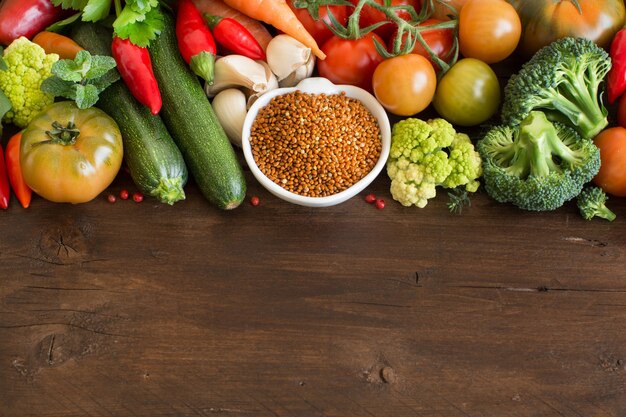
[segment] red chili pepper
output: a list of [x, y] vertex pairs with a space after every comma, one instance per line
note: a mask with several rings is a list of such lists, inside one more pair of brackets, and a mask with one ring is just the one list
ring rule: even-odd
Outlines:
[[241, 24], [237, 21], [231, 18], [223, 18], [219, 16], [213, 16], [205, 14], [205, 18], [212, 30], [216, 41], [225, 48], [233, 52], [255, 60], [266, 60], [265, 52], [254, 36]]
[[200, 13], [191, 0], [181, 0], [178, 4], [178, 9], [176, 23], [176, 34], [180, 53], [183, 58], [190, 66], [194, 73], [206, 80], [209, 84], [213, 84], [215, 53], [216, 55], [216, 46], [212, 35], [209, 29], [206, 25]]
[[21, 168], [20, 159], [20, 148], [22, 135], [22, 131], [12, 136], [7, 144], [5, 152], [7, 172], [11, 186], [23, 208], [28, 208], [30, 204], [32, 196], [32, 190], [26, 183], [24, 180]]
[[1, 145], [0, 148], [0, 208], [4, 209], [8, 208], [10, 197], [10, 189], [7, 171], [3, 153]]
[[626, 91], [626, 29], [621, 29], [615, 36], [612, 41], [610, 49], [610, 55], [612, 63], [612, 66], [607, 75], [607, 82], [606, 86], [609, 103], [612, 103]]
[[30, 39], [36, 34], [43, 30], [48, 26], [63, 18], [70, 13], [60, 7], [53, 7], [51, 0], [3, 0], [0, 5], [0, 43], [3, 45], [8, 45], [14, 40], [21, 36], [24, 36]]
[[127, 86], [133, 95], [139, 102], [148, 107], [153, 115], [158, 114], [162, 106], [162, 100], [157, 81], [154, 75], [150, 56], [147, 48], [142, 47], [132, 44], [129, 39], [124, 39], [114, 36], [112, 43], [112, 54], [115, 60], [121, 76]]

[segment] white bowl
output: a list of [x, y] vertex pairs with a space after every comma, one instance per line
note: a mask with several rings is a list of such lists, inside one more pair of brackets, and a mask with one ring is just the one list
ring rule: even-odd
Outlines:
[[[385, 166], [389, 154], [391, 141], [391, 132], [390, 123], [386, 112], [373, 95], [361, 88], [349, 85], [336, 85], [324, 78], [316, 77], [303, 80], [296, 87], [275, 89], [268, 92], [259, 97], [250, 108], [245, 119], [243, 127], [242, 144], [243, 153], [247, 163], [253, 174], [263, 187], [276, 196], [291, 203], [312, 207], [326, 207], [341, 203], [351, 198], [360, 192], [376, 178]], [[344, 91], [347, 97], [359, 100], [372, 114], [378, 122], [381, 133], [382, 147], [380, 157], [371, 171], [360, 180], [348, 188], [338, 193], [329, 196], [319, 197], [303, 196], [289, 191], [269, 179], [258, 167], [253, 157], [250, 142], [251, 127], [260, 109], [267, 105], [272, 98], [293, 92], [298, 90], [305, 93], [316, 94], [339, 94]]]

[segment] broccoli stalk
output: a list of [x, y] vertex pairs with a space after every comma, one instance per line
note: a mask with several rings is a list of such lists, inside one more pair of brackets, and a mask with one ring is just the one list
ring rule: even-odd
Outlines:
[[598, 148], [589, 140], [581, 138], [575, 131], [561, 124], [549, 121], [544, 113], [539, 111], [533, 111], [517, 126], [495, 126], [476, 144], [483, 160], [485, 189], [490, 196], [500, 202], [510, 202], [523, 209], [539, 211], [554, 210], [578, 195], [585, 184], [595, 176], [600, 166], [600, 156]]
[[526, 118], [532, 110], [540, 110], [545, 112], [549, 119], [572, 127], [584, 138], [592, 138], [608, 125], [607, 112], [600, 99], [602, 81], [612, 66], [608, 53], [589, 40], [581, 38], [563, 38], [539, 50], [528, 62], [523, 65], [519, 72], [511, 77], [504, 90], [505, 97], [502, 110], [502, 119], [505, 124], [516, 125]]
[[607, 208], [605, 204], [608, 198], [601, 188], [595, 187], [588, 187], [580, 193], [577, 199], [577, 205], [582, 216], [585, 220], [590, 220], [594, 217], [598, 217], [603, 218], [609, 221], [612, 221], [617, 217], [611, 210]]

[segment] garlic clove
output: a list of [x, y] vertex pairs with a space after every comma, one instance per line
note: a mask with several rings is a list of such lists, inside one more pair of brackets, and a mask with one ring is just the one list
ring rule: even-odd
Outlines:
[[306, 65], [312, 55], [311, 49], [289, 35], [281, 34], [274, 37], [267, 46], [266, 54], [266, 58], [270, 68], [277, 77], [279, 82], [286, 78], [301, 66]]
[[211, 98], [224, 89], [235, 87], [244, 87], [256, 92], [266, 91], [268, 87], [268, 81], [265, 68], [260, 64], [251, 59], [241, 55], [228, 55], [216, 60], [214, 68], [214, 83], [211, 85], [205, 83], [205, 92]]
[[294, 71], [290, 75], [279, 82], [279, 87], [292, 87], [297, 85], [301, 81], [306, 78], [310, 78], [313, 73], [315, 66], [315, 56], [311, 54], [309, 61], [304, 65], [299, 67]]
[[257, 92], [249, 89], [243, 89], [247, 97], [247, 108], [249, 109], [256, 100], [262, 95], [267, 92], [279, 87], [279, 83], [277, 78], [271, 70], [268, 63], [259, 59], [257, 62], [265, 68], [268, 81], [268, 85], [266, 90]]
[[241, 91], [235, 88], [229, 88], [221, 91], [213, 98], [212, 105], [214, 111], [220, 123], [227, 135], [231, 143], [241, 148], [244, 121], [247, 113], [247, 102], [245, 94]]

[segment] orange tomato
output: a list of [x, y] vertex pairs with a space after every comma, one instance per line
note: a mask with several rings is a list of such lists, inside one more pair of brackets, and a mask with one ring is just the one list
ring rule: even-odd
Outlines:
[[626, 128], [620, 127], [612, 127], [604, 130], [594, 138], [594, 142], [600, 150], [601, 166], [599, 171], [593, 181], [607, 193], [616, 196], [622, 197], [626, 196]]
[[461, 54], [466, 57], [478, 59], [489, 64], [501, 61], [509, 56], [516, 48], [520, 40], [522, 27], [520, 18], [513, 6], [503, 0], [469, 0], [461, 9], [459, 17], [459, 45]]

